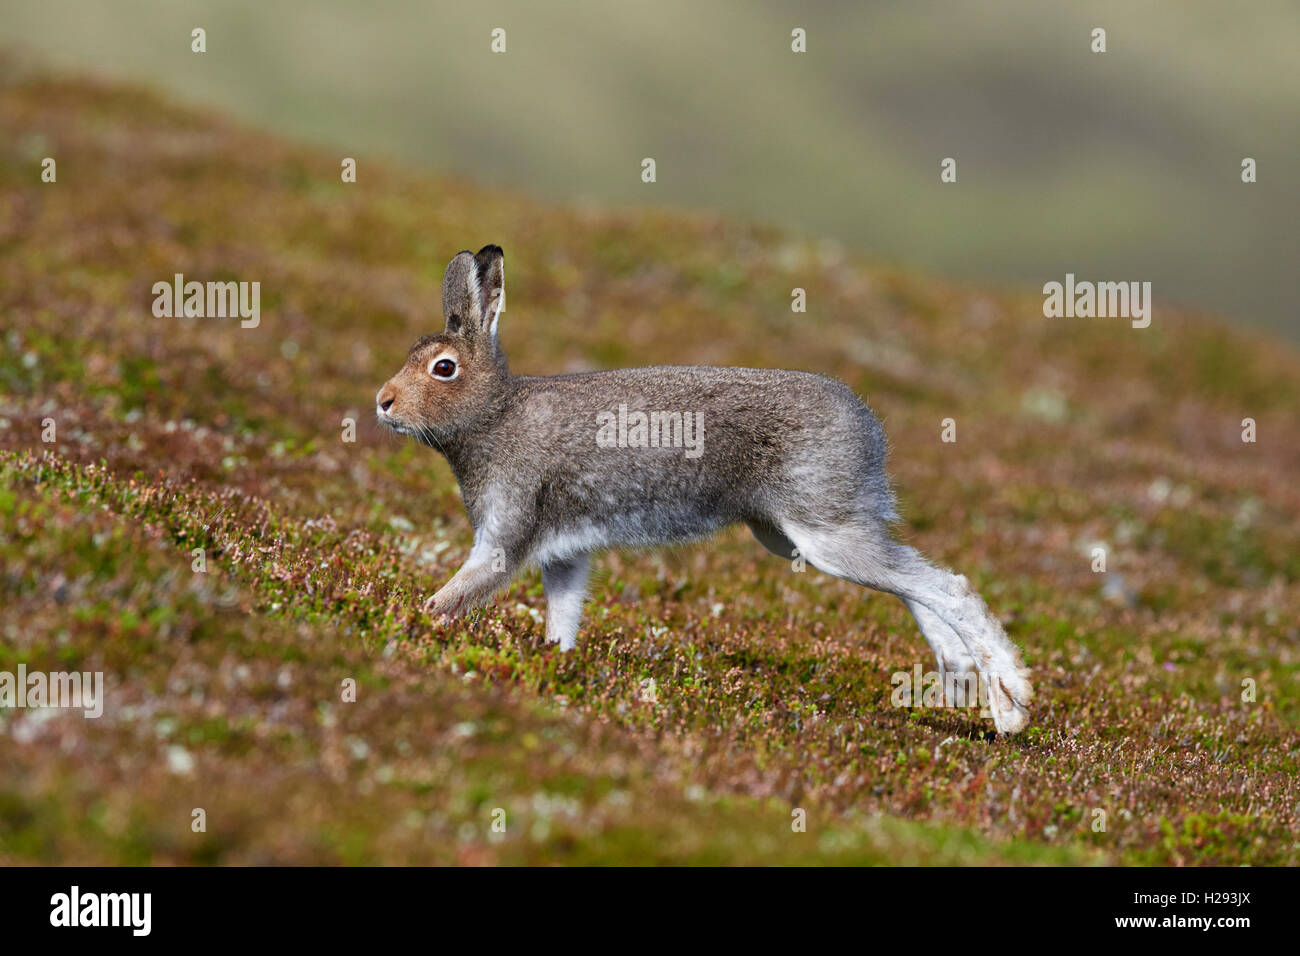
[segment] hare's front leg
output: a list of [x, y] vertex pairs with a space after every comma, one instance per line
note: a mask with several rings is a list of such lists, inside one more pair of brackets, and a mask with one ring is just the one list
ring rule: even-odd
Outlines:
[[569, 558], [551, 560], [542, 565], [542, 577], [546, 601], [546, 641], [559, 644], [562, 651], [571, 650], [575, 645], [586, 596], [586, 587], [589, 569], [589, 556], [585, 554]]
[[519, 568], [519, 559], [509, 557], [515, 550], [476, 543], [467, 561], [448, 582], [425, 602], [424, 607], [436, 621], [441, 617], [454, 618], [487, 600], [493, 593], [507, 585]]

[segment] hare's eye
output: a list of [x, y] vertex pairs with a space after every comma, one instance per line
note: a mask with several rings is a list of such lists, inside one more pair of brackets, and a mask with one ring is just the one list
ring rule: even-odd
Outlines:
[[434, 377], [448, 380], [452, 379], [456, 376], [458, 369], [456, 362], [453, 359], [443, 358], [432, 362], [429, 369], [429, 373]]

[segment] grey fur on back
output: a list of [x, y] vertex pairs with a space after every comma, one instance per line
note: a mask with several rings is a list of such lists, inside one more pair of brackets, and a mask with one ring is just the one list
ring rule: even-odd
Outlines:
[[[502, 408], [470, 428], [438, 439], [457, 477], [472, 522], [477, 526], [491, 509], [500, 509], [518, 530], [512, 538], [527, 559], [572, 554], [599, 529], [606, 547], [643, 547], [708, 536], [728, 525], [744, 521], [772, 525], [781, 514], [796, 514], [811, 522], [839, 522], [855, 517], [884, 525], [893, 518], [892, 498], [884, 470], [886, 446], [883, 430], [870, 410], [842, 383], [806, 372], [702, 367], [655, 367], [552, 377], [512, 377]], [[700, 446], [698, 457], [688, 457], [685, 447], [601, 447], [597, 444], [598, 416], [625, 413], [690, 414]]]

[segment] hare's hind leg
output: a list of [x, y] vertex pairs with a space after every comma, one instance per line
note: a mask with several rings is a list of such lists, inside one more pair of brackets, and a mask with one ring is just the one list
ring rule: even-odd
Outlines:
[[[917, 603], [903, 600], [916, 620], [937, 661], [941, 684], [947, 703], [954, 707], [973, 706], [977, 700], [977, 693], [971, 693], [970, 680], [976, 679], [978, 672], [976, 665], [959, 636], [936, 615]], [[766, 550], [779, 557], [789, 560], [801, 553], [784, 533], [772, 525], [758, 520], [750, 520], [748, 524], [753, 534]]]
[[[956, 680], [964, 680], [964, 675], [977, 673], [974, 662], [960, 638], [935, 615], [919, 605], [905, 602], [935, 655], [948, 703], [952, 706], [967, 706], [968, 700], [961, 684], [957, 684], [952, 696], [948, 696], [948, 674], [959, 675]], [[770, 553], [787, 560], [803, 554], [784, 533], [770, 523], [752, 518], [748, 524], [755, 537]], [[847, 575], [821, 568], [849, 580], [854, 580]], [[974, 698], [970, 698], [969, 703], [974, 703]]]
[[951, 663], [956, 672], [974, 665], [986, 684], [995, 727], [1002, 733], [1015, 733], [1028, 723], [1027, 705], [1033, 690], [1018, 652], [1006, 636], [1001, 625], [963, 576], [933, 565], [914, 549], [894, 542], [883, 525], [867, 522], [832, 527], [802, 526], [783, 521], [781, 531], [820, 570], [871, 588], [896, 595], [910, 608], [945, 672]]
[[542, 578], [546, 601], [546, 641], [559, 644], [562, 652], [574, 648], [583, 612], [589, 568], [589, 555], [583, 554], [574, 557], [550, 560], [542, 566]]

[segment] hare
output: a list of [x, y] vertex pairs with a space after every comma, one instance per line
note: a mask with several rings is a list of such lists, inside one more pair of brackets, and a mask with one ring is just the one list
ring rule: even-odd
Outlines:
[[765, 549], [788, 560], [798, 556], [827, 573], [901, 598], [934, 651], [949, 704], [963, 705], [977, 673], [998, 732], [1013, 733], [1025, 727], [1032, 687], [1017, 650], [966, 578], [931, 564], [917, 551], [892, 539], [889, 527], [898, 520], [886, 468], [887, 441], [881, 423], [853, 391], [839, 381], [801, 371], [700, 367], [654, 367], [542, 377], [512, 376], [497, 337], [504, 292], [503, 249], [491, 244], [475, 254], [463, 250], [450, 261], [442, 286], [445, 331], [418, 339], [400, 370], [377, 392], [378, 422], [442, 452], [455, 474], [475, 536], [465, 565], [425, 603], [436, 619], [453, 617], [488, 599], [528, 563], [539, 564], [546, 597], [546, 639], [566, 650], [574, 647], [583, 611], [590, 554], [601, 549], [653, 546], [705, 538], [728, 526], [745, 522]]

